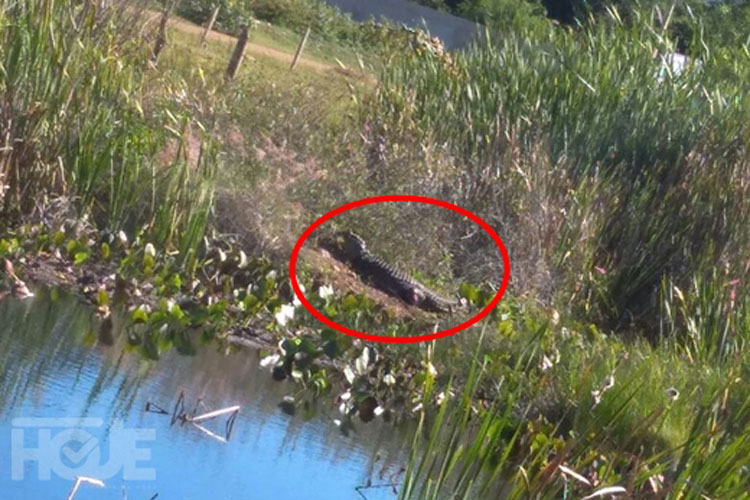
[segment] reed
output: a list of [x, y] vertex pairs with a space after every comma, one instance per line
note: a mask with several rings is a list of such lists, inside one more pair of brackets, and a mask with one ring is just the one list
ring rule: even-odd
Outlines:
[[728, 263], [732, 274], [743, 278], [750, 232], [743, 222], [748, 213], [746, 144], [750, 134], [745, 117], [750, 103], [745, 81], [750, 74], [750, 47], [712, 50], [701, 37], [697, 19], [691, 60], [681, 72], [674, 72], [668, 56], [676, 49], [653, 13], [640, 11], [631, 24], [625, 25], [612, 8], [608, 18], [575, 31], [537, 24], [490, 36], [449, 60], [424, 50], [395, 56], [386, 66], [371, 119], [389, 131], [388, 144], [416, 141], [427, 151], [446, 151], [453, 169], [445, 185], [434, 187], [435, 192], [473, 209], [501, 229], [510, 242], [511, 260], [515, 260], [516, 286], [540, 292], [519, 280], [541, 266], [537, 260], [525, 264], [526, 246], [512, 243], [516, 235], [537, 234], [546, 239], [541, 245], [542, 263], [550, 269], [554, 290], [580, 289], [572, 303], [594, 319], [609, 321], [612, 326], [657, 324], [659, 287], [665, 277], [682, 287], [720, 263]]
[[[171, 115], [163, 97], [155, 95], [148, 85], [148, 48], [138, 31], [146, 22], [142, 6], [117, 2], [103, 9], [90, 1], [79, 3], [50, 0], [35, 0], [28, 2], [3, 2], [0, 11], [0, 67], [0, 130], [3, 140], [0, 165], [0, 211], [11, 218], [38, 212], [53, 198], [64, 197], [72, 199], [79, 216], [90, 215], [100, 228], [115, 232], [123, 228], [132, 233], [145, 225], [156, 242], [171, 247], [195, 246], [209, 209], [212, 189], [211, 174], [216, 157], [208, 134], [190, 140], [205, 143], [204, 155], [190, 166], [185, 154], [176, 154], [166, 164], [160, 154], [175, 139], [183, 151], [188, 137], [179, 134], [167, 119]], [[196, 122], [184, 112], [183, 124]]]

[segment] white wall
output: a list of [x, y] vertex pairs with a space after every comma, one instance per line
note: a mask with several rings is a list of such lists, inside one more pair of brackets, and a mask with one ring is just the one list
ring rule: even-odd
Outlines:
[[376, 21], [384, 18], [396, 23], [402, 23], [408, 26], [422, 28], [426, 26], [431, 35], [439, 37], [448, 49], [460, 48], [470, 42], [477, 30], [476, 25], [470, 21], [404, 0], [323, 0], [328, 4], [338, 7], [341, 11], [350, 13], [353, 19], [360, 21], [366, 21], [373, 17]]

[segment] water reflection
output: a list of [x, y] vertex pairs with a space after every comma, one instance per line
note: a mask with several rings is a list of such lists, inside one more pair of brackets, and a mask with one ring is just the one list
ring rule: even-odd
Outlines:
[[[113, 346], [100, 342], [98, 321], [73, 298], [42, 291], [34, 299], [23, 301], [8, 299], [0, 301], [0, 439], [0, 488], [3, 498], [65, 498], [73, 479], [59, 476], [108, 474], [105, 489], [83, 484], [76, 499], [119, 498], [217, 498], [363, 498], [354, 487], [368, 483], [385, 484], [405, 460], [405, 449], [411, 441], [407, 431], [376, 423], [356, 425], [355, 431], [346, 438], [332, 422], [336, 408], [326, 400], [319, 403], [315, 417], [307, 420], [282, 414], [278, 406], [285, 395], [301, 396], [293, 384], [273, 382], [269, 373], [259, 368], [258, 353], [247, 351], [226, 354], [213, 345], [198, 346], [196, 356], [182, 356], [172, 351], [154, 363], [129, 350], [122, 335], [115, 333]], [[170, 411], [180, 391], [185, 392], [187, 409], [200, 397], [212, 409], [241, 404], [230, 442], [225, 444], [214, 440], [189, 425], [170, 425], [170, 417], [143, 411], [148, 400]], [[391, 488], [373, 488], [362, 492], [367, 499], [395, 498]], [[73, 439], [52, 450], [52, 443], [70, 429], [79, 429]], [[121, 436], [137, 431], [143, 434], [133, 446], [122, 445]], [[225, 418], [204, 425], [222, 435]], [[143, 478], [132, 471], [152, 470], [154, 478]], [[118, 466], [114, 474], [101, 465]], [[120, 330], [120, 322], [115, 318], [113, 332]], [[50, 468], [49, 479], [40, 479]], [[51, 420], [65, 417], [73, 421]], [[39, 416], [47, 419], [39, 425]]]

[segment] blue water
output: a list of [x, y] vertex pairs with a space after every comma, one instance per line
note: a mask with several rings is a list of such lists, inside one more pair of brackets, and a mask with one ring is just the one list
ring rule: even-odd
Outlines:
[[[281, 412], [279, 404], [285, 396], [305, 397], [294, 384], [273, 382], [268, 371], [259, 367], [260, 354], [247, 350], [226, 354], [213, 345], [199, 345], [195, 356], [183, 356], [171, 351], [156, 362], [146, 360], [119, 342], [107, 347], [97, 340], [95, 319], [71, 297], [52, 300], [44, 293], [29, 301], [3, 300], [0, 304], [0, 486], [0, 499], [66, 498], [77, 476], [91, 476], [104, 482], [104, 487], [82, 484], [75, 499], [176, 499], [294, 499], [301, 498], [377, 500], [396, 497], [391, 487], [370, 488], [357, 492], [356, 486], [397, 484], [409, 441], [407, 434], [381, 422], [354, 424], [354, 431], [345, 436], [332, 420], [340, 417], [329, 396], [313, 405], [318, 409], [313, 417], [303, 420], [300, 409], [294, 417]], [[198, 413], [240, 404], [241, 408], [227, 443], [220, 442], [188, 424], [170, 424], [171, 416], [144, 411], [149, 401], [171, 412], [181, 390], [189, 411], [201, 397], [206, 405], [199, 407]], [[218, 435], [225, 435], [225, 416], [203, 424]]]

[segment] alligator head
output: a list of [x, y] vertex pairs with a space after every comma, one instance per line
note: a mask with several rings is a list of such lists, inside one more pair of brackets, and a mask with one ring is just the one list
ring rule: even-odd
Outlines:
[[368, 251], [364, 239], [355, 233], [350, 231], [340, 231], [335, 236], [335, 240], [337, 245], [345, 256], [349, 259], [355, 259]]
[[329, 251], [333, 255], [340, 260], [351, 261], [361, 256], [368, 251], [364, 239], [355, 233], [350, 231], [340, 231], [330, 235], [326, 236], [319, 240], [321, 246]]

